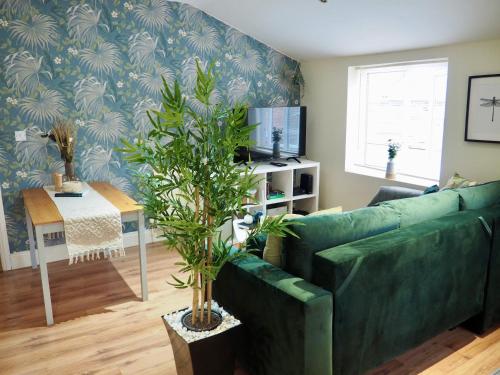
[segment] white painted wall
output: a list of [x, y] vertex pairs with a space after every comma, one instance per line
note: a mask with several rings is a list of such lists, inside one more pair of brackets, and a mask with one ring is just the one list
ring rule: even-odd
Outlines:
[[389, 185], [413, 186], [382, 179], [348, 173], [344, 172], [347, 96], [347, 75], [349, 66], [365, 65], [439, 58], [449, 58], [448, 85], [440, 185], [444, 185], [449, 177], [456, 171], [465, 177], [484, 182], [500, 178], [500, 144], [489, 144], [465, 142], [464, 137], [468, 76], [472, 75], [500, 73], [500, 39], [497, 40], [383, 54], [333, 58], [302, 62], [302, 68], [306, 83], [303, 104], [308, 106], [307, 159], [321, 161], [320, 207], [324, 208], [342, 205], [346, 211], [364, 206], [369, 202], [380, 186]]

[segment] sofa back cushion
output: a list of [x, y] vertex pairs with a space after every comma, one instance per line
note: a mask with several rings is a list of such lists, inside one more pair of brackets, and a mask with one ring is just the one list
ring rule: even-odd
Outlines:
[[389, 231], [399, 227], [399, 214], [389, 207], [367, 207], [345, 213], [315, 216], [307, 216], [290, 220], [292, 222], [291, 229], [297, 234], [298, 238], [290, 236], [285, 237], [283, 253], [286, 271], [309, 281], [312, 279], [312, 267], [313, 257], [316, 252]]
[[400, 226], [403, 227], [438, 218], [451, 213], [459, 211], [459, 195], [456, 191], [449, 190], [436, 193], [428, 194], [417, 197], [390, 201], [382, 203], [381, 206], [390, 207], [399, 213], [400, 217]]
[[489, 207], [494, 205], [500, 202], [500, 181], [493, 181], [485, 184], [469, 187], [461, 188], [454, 190], [459, 193], [460, 199], [460, 210], [479, 209]]

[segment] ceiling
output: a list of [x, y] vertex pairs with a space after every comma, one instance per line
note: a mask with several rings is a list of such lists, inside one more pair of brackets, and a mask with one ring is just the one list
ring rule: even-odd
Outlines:
[[500, 38], [500, 0], [328, 0], [328, 4], [316, 0], [184, 0], [188, 3], [285, 54], [300, 60], [308, 60], [316, 58], [377, 53], [429, 47], [464, 42]]

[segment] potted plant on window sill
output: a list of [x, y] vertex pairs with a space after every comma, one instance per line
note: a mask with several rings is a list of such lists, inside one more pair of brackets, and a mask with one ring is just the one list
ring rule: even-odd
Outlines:
[[388, 179], [395, 179], [396, 177], [396, 171], [394, 161], [400, 148], [401, 147], [399, 143], [395, 142], [391, 139], [389, 139], [388, 142], [388, 161], [386, 169], [386, 176], [384, 176]]
[[[212, 301], [212, 286], [222, 266], [227, 262], [246, 255], [245, 244], [239, 250], [230, 246], [230, 239], [222, 237], [220, 228], [236, 214], [242, 211], [243, 202], [252, 198], [250, 193], [258, 182], [251, 169], [243, 169], [233, 163], [233, 155], [238, 148], [250, 146], [250, 133], [256, 126], [246, 126], [247, 107], [239, 104], [231, 107], [210, 103], [215, 84], [211, 65], [204, 71], [197, 60], [197, 79], [194, 91], [195, 97], [202, 105], [202, 110], [195, 110], [187, 102], [177, 81], [171, 88], [163, 79], [162, 110], [147, 112], [153, 128], [145, 138], [133, 143], [123, 140], [124, 147], [120, 151], [124, 152], [127, 161], [140, 165], [145, 173], [138, 174], [145, 211], [161, 232], [167, 246], [177, 251], [183, 260], [177, 263], [182, 273], [187, 275], [184, 279], [174, 276], [172, 285], [178, 288], [192, 288], [192, 307], [168, 314], [163, 317], [173, 348], [178, 375], [233, 374], [234, 362], [235, 333], [240, 322]], [[293, 233], [288, 229], [288, 224], [279, 217], [263, 219], [251, 232], [247, 242], [260, 233], [270, 233], [280, 236]]]

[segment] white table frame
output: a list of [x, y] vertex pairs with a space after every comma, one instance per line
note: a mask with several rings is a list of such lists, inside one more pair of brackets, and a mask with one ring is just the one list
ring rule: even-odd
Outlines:
[[[63, 222], [58, 223], [38, 225], [34, 226], [34, 231], [31, 217], [28, 210], [25, 209], [30, 249], [31, 262], [33, 270], [37, 268], [37, 262], [35, 250], [35, 237], [37, 246], [43, 295], [47, 325], [49, 326], [54, 324], [48, 272], [47, 265], [50, 262], [47, 256], [52, 246], [45, 246], [44, 239], [44, 234], [59, 232], [64, 232], [64, 226]], [[139, 250], [140, 270], [142, 301], [148, 301], [147, 268], [145, 234], [144, 215], [142, 210], [121, 214], [122, 223], [138, 221], [138, 238]]]

